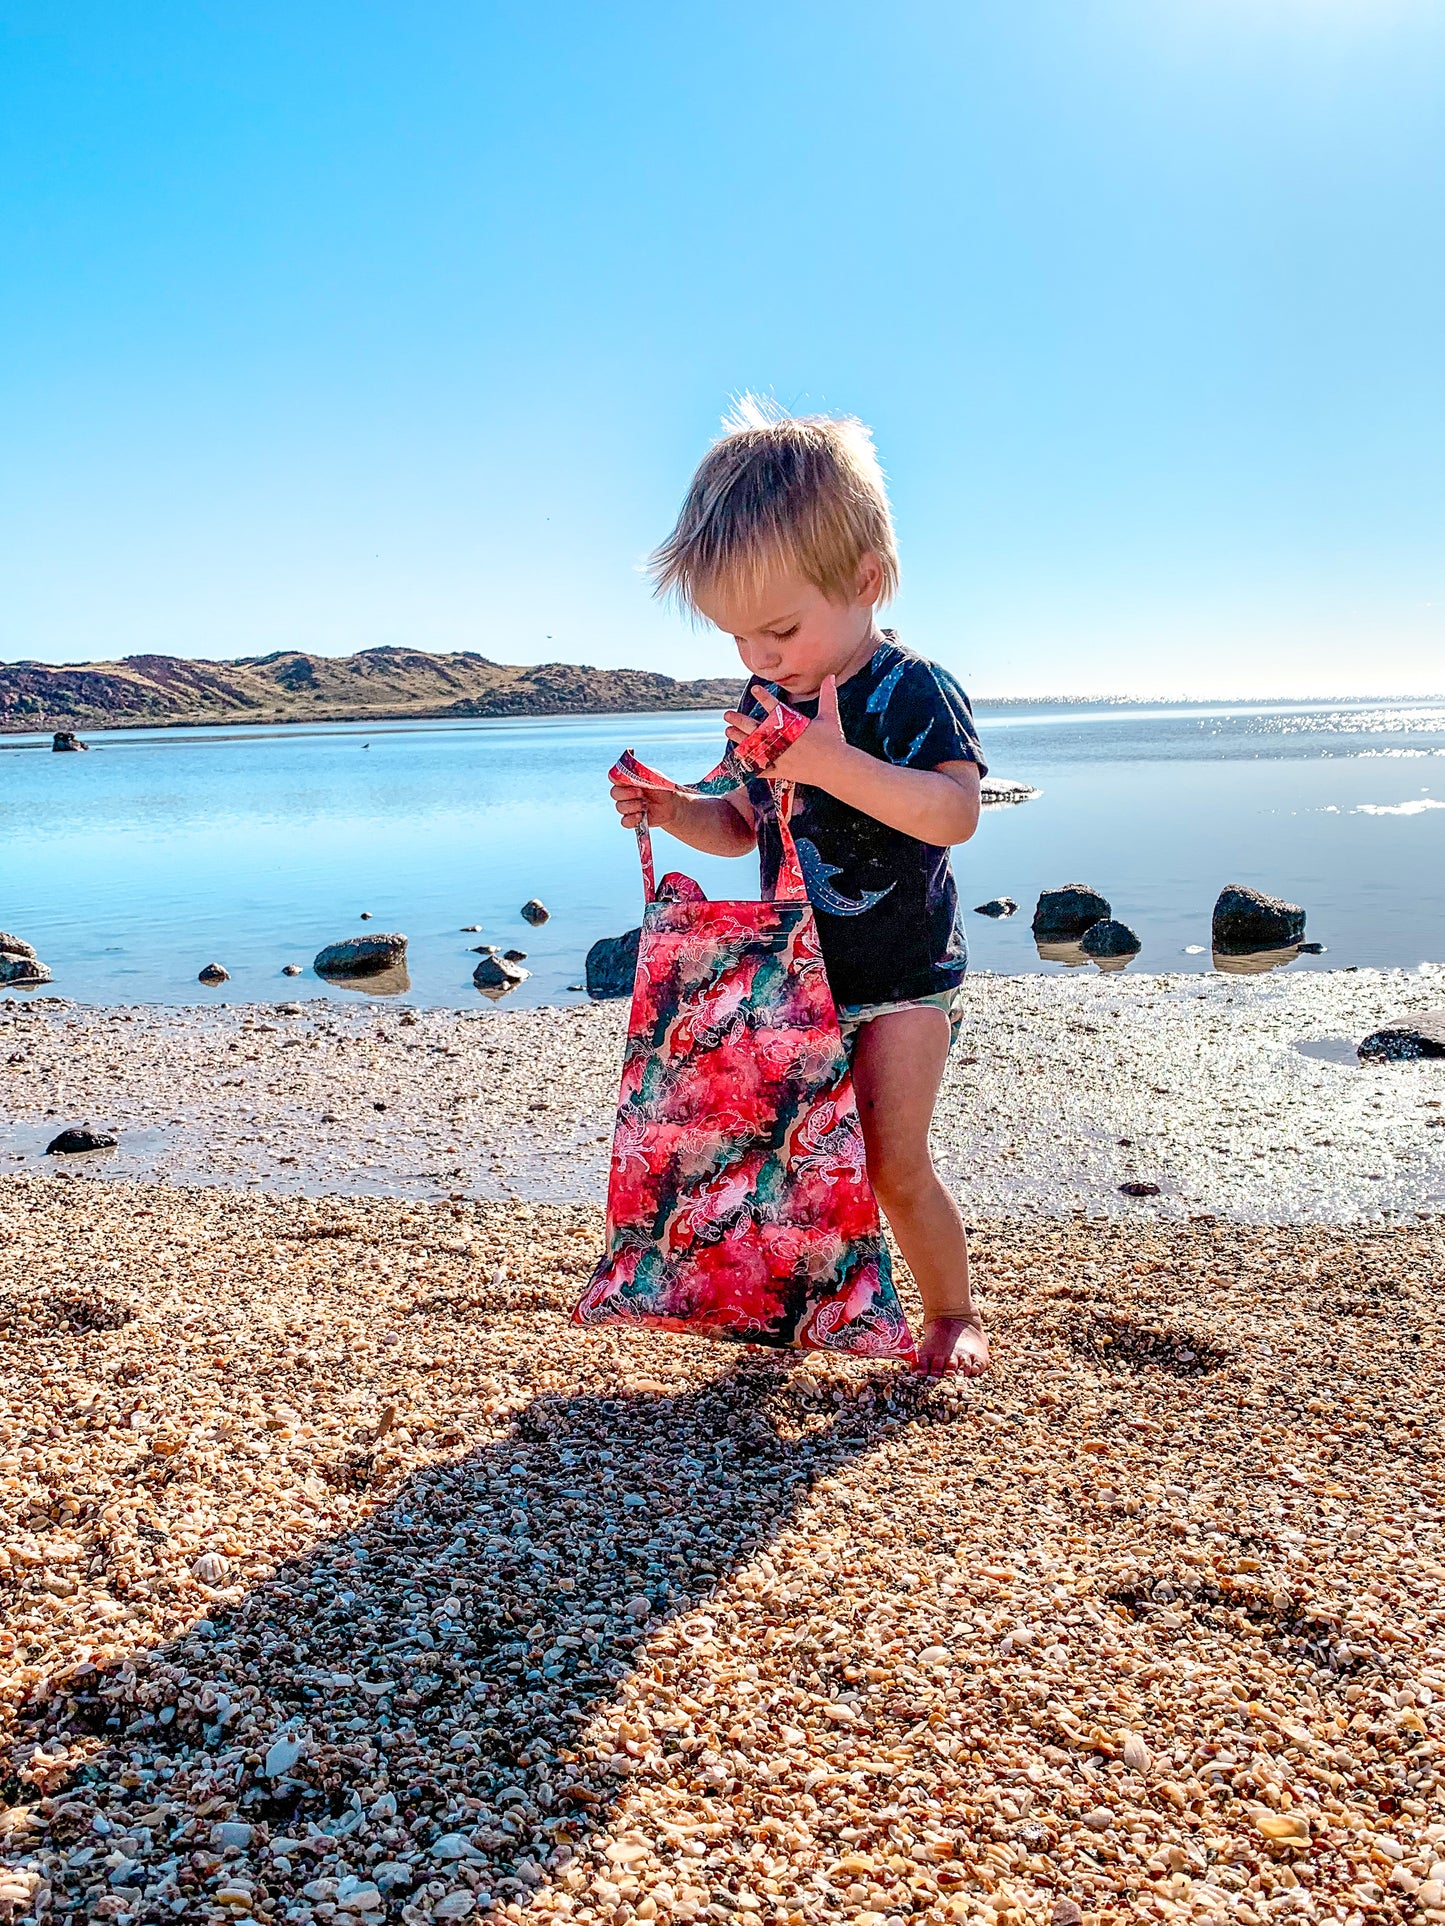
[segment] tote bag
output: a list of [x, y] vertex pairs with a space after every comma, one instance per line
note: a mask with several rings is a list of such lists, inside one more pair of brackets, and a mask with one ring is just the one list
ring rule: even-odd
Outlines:
[[[647, 821], [637, 829], [646, 898], [609, 1177], [605, 1251], [573, 1315], [580, 1325], [626, 1323], [758, 1344], [912, 1359], [913, 1342], [893, 1284], [844, 1045], [787, 817], [792, 791], [780, 784], [773, 789], [784, 855], [772, 900], [710, 902], [694, 880], [673, 872], [656, 885]], [[782, 706], [698, 784], [676, 784], [625, 753], [610, 773], [639, 787], [716, 797], [740, 786], [806, 729], [807, 719]]]

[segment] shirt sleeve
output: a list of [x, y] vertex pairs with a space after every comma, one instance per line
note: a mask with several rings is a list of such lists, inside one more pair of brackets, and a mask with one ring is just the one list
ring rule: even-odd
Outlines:
[[900, 766], [931, 769], [947, 762], [968, 761], [977, 765], [981, 776], [988, 773], [968, 697], [955, 679], [943, 667], [921, 660], [908, 661], [891, 687], [881, 684], [868, 705], [887, 688], [879, 721], [879, 734], [885, 760]]

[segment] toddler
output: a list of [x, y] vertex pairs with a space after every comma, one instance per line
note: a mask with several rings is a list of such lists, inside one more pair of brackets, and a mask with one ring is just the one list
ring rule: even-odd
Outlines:
[[742, 742], [780, 700], [812, 719], [809, 728], [743, 791], [708, 800], [616, 783], [610, 792], [626, 827], [646, 819], [694, 848], [724, 856], [759, 849], [765, 887], [771, 887], [782, 857], [771, 778], [795, 784], [792, 827], [852, 1068], [871, 1181], [922, 1297], [925, 1323], [917, 1357], [923, 1372], [977, 1374], [988, 1368], [988, 1344], [971, 1296], [964, 1222], [932, 1163], [928, 1134], [947, 1056], [961, 1019], [960, 995], [968, 959], [947, 848], [973, 836], [985, 766], [967, 698], [949, 673], [906, 649], [876, 622], [878, 608], [896, 592], [900, 572], [884, 480], [868, 430], [859, 421], [792, 417], [749, 396], [739, 404], [694, 478], [675, 528], [652, 558], [656, 587], [734, 638], [751, 679], [726, 725], [730, 741]]

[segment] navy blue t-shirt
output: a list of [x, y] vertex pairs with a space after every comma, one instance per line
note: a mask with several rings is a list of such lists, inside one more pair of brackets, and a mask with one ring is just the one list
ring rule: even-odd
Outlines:
[[[948, 850], [906, 836], [816, 788], [799, 784], [790, 820], [835, 1000], [841, 1006], [916, 999], [955, 987], [966, 973], [967, 955]], [[948, 672], [901, 646], [890, 631], [867, 664], [838, 687], [842, 731], [849, 744], [894, 765], [930, 770], [945, 762], [970, 761], [986, 772], [968, 697]], [[764, 887], [774, 888], [782, 854], [770, 783], [755, 778], [745, 792], [755, 815]], [[755, 677], [738, 705], [741, 713], [759, 718], [766, 713], [753, 691], [759, 684], [809, 718], [817, 714], [817, 700], [796, 700]]]

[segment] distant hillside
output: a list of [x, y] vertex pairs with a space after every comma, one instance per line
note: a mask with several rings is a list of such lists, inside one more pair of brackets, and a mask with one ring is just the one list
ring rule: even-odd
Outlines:
[[162, 655], [129, 656], [117, 662], [53, 665], [27, 661], [0, 665], [0, 732], [99, 730], [118, 727], [407, 718], [534, 716], [730, 707], [745, 678], [682, 681], [640, 670], [606, 670], [566, 664], [502, 665], [471, 652], [439, 655], [404, 648], [378, 647], [339, 659], [290, 651], [231, 661], [190, 660]]

